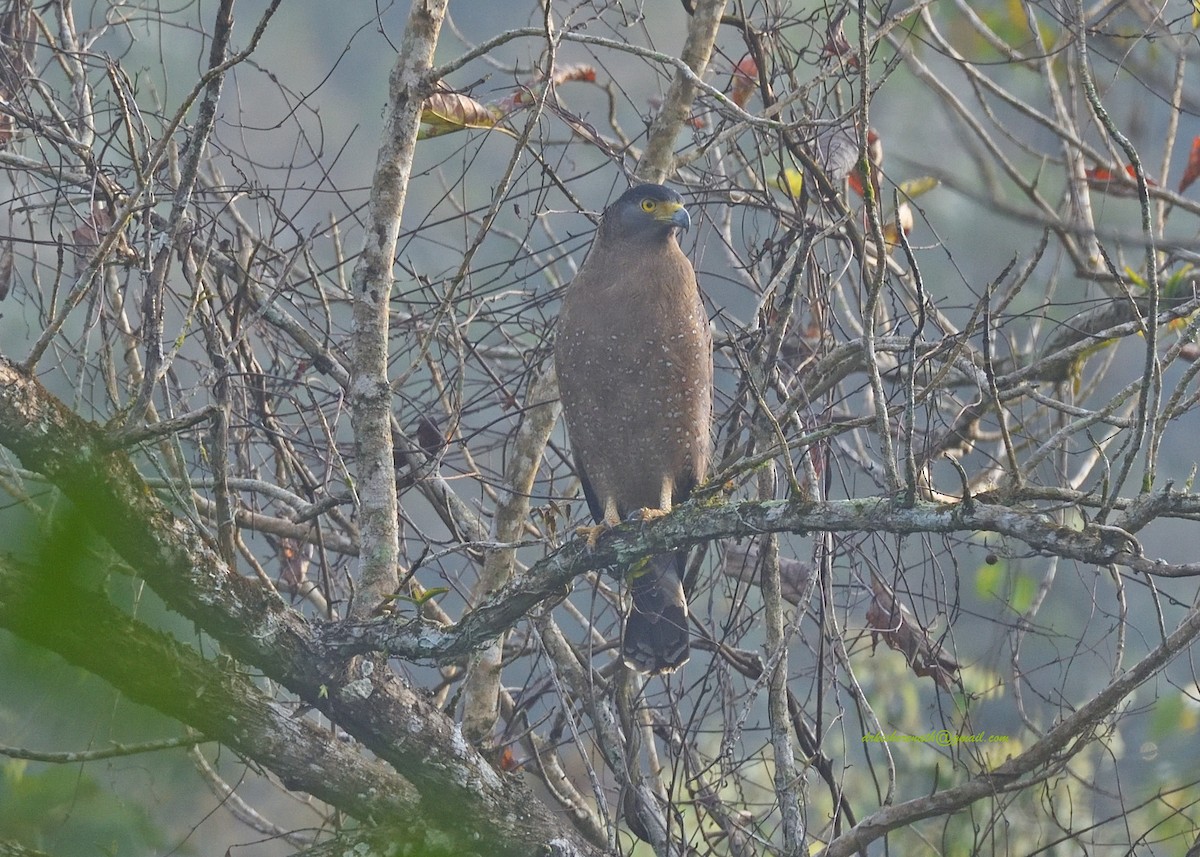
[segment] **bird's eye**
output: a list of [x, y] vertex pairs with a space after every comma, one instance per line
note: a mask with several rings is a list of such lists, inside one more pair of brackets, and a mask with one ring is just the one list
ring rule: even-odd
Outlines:
[[641, 203], [641, 207], [643, 211], [649, 212], [653, 211], [656, 207], [656, 202], [651, 199], [644, 199]]

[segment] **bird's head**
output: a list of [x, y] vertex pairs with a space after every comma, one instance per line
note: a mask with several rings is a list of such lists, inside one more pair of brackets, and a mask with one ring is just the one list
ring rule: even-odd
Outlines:
[[623, 241], [668, 240], [677, 230], [690, 230], [691, 220], [682, 198], [677, 192], [659, 184], [640, 184], [628, 190], [605, 210], [601, 227], [609, 238]]

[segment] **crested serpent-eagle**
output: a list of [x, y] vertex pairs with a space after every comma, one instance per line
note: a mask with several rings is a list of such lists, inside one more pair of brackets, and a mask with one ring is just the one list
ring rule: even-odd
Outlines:
[[[678, 234], [690, 227], [690, 217], [679, 194], [659, 184], [641, 184], [630, 189], [605, 210], [588, 255], [566, 291], [556, 333], [555, 354], [562, 404], [575, 464], [591, 514], [600, 528], [613, 526], [636, 513], [643, 519], [658, 517], [686, 498], [706, 473], [710, 457], [713, 365], [712, 338], [694, 270], [678, 243]], [[648, 673], [670, 672], [685, 662], [690, 654], [686, 596], [681, 583], [687, 551], [675, 551], [650, 557], [624, 570], [633, 601], [622, 631], [622, 657], [631, 668]]]

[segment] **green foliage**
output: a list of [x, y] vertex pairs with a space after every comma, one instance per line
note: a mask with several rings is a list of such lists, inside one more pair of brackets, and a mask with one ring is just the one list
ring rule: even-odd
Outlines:
[[[130, 788], [125, 773], [134, 768], [154, 778], [157, 789], [174, 779], [171, 758], [160, 754], [123, 761], [51, 764], [0, 757], [0, 839], [62, 855], [135, 855], [159, 853], [167, 839], [166, 828], [153, 823], [147, 809], [154, 804], [139, 787]], [[177, 731], [177, 725], [153, 710], [128, 703], [106, 683], [42, 647], [0, 632], [0, 727], [1, 743], [60, 751], [102, 746], [109, 741], [133, 742]], [[90, 592], [132, 606], [137, 582], [120, 576], [109, 579], [111, 553], [71, 503], [58, 498], [49, 521], [7, 534], [0, 548], [36, 568], [37, 590], [20, 604], [26, 615], [19, 624], [30, 626], [63, 622], [68, 600]]]
[[[1165, 299], [1173, 299], [1186, 296], [1190, 293], [1191, 283], [1194, 278], [1193, 267], [1190, 263], [1185, 263], [1169, 272], [1165, 272], [1160, 276], [1159, 283], [1160, 296]], [[1125, 270], [1126, 276], [1133, 285], [1142, 290], [1146, 290], [1149, 285], [1145, 276], [1131, 268], [1127, 266]]]
[[[1030, 20], [1022, 3], [1017, 0], [1004, 0], [1000, 2], [977, 4], [974, 10], [999, 42], [1023, 52], [1037, 53], [1036, 42], [1030, 30]], [[970, 52], [976, 62], [997, 62], [1006, 60], [1006, 54], [997, 50], [996, 43], [983, 37], [976, 27], [968, 26], [960, 15], [949, 14], [943, 17], [942, 25], [951, 29], [959, 43]], [[1059, 42], [1059, 30], [1048, 22], [1048, 16], [1037, 17], [1038, 34], [1046, 48], [1053, 48]]]
[[31, 763], [15, 760], [0, 761], [0, 839], [14, 840], [26, 846], [47, 849], [55, 853], [77, 855], [128, 855], [150, 853], [165, 844], [162, 834], [139, 805], [122, 801], [116, 794], [100, 785], [91, 775], [74, 765], [57, 765], [40, 771]]
[[1147, 739], [1156, 743], [1178, 738], [1182, 734], [1195, 734], [1200, 723], [1197, 707], [1185, 699], [1181, 693], [1165, 693], [1154, 705], [1146, 735]]
[[1005, 603], [1016, 613], [1020, 614], [1028, 610], [1037, 592], [1037, 582], [1029, 576], [1012, 569], [1007, 562], [1001, 560], [996, 562], [982, 564], [974, 575], [976, 594], [982, 599], [994, 599]]

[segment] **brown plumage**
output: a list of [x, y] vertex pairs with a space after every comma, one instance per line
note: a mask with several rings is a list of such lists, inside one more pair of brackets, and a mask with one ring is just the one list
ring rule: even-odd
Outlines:
[[[691, 225], [680, 195], [660, 185], [646, 184], [631, 188], [605, 211], [592, 247], [565, 295], [557, 329], [555, 350], [560, 392], [575, 463], [591, 513], [599, 525], [612, 526], [637, 511], [652, 518], [684, 500], [705, 474], [709, 462], [713, 364], [711, 334], [692, 265], [679, 247], [677, 233]], [[651, 674], [673, 670], [688, 659], [687, 605], [681, 582], [686, 551], [655, 555], [626, 571], [634, 601], [623, 630], [622, 655], [631, 667]]]

